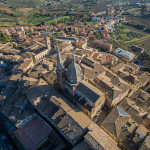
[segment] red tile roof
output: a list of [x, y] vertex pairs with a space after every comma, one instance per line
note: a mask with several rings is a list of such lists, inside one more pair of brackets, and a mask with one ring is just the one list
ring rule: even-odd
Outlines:
[[35, 149], [37, 145], [41, 143], [51, 132], [52, 130], [41, 118], [37, 117], [36, 117], [30, 121], [15, 131], [15, 133], [14, 133], [24, 146], [26, 149], [27, 150], [31, 150]]

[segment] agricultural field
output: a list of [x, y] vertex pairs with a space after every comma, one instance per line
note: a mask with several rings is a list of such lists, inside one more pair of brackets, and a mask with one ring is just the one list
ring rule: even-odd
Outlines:
[[144, 48], [145, 50], [145, 52], [141, 54], [137, 54], [137, 56], [142, 62], [144, 66], [147, 66], [143, 69], [147, 69], [145, 70], [150, 71], [150, 45], [149, 47], [150, 39], [150, 34], [143, 31], [130, 26], [124, 25], [121, 24], [118, 28], [117, 26], [115, 33], [114, 31], [114, 34], [111, 34], [112, 40], [112, 42], [114, 46], [114, 48], [118, 48], [119, 47], [132, 52], [130, 48], [131, 45], [136, 45]]
[[2, 2], [0, 2], [0, 12], [4, 12], [5, 14], [5, 12], [9, 14], [14, 14], [14, 11], [11, 9], [9, 4], [6, 4]]
[[17, 11], [25, 13], [27, 13], [33, 10], [34, 9], [30, 7], [28, 8], [20, 8], [15, 11]]
[[150, 37], [145, 39], [144, 39], [135, 43], [137, 45], [142, 47], [146, 50], [150, 50]]
[[133, 14], [135, 12], [140, 10], [140, 8], [131, 8], [133, 9], [126, 10], [125, 13], [129, 14]]
[[66, 19], [69, 19], [71, 17], [67, 16], [63, 16], [58, 18], [57, 18], [47, 21], [46, 24], [48, 24], [56, 22], [62, 21]]
[[28, 25], [26, 24], [31, 25], [36, 25], [44, 21], [46, 21], [51, 17], [47, 16], [44, 16], [39, 13], [41, 12], [37, 10], [33, 10], [35, 11], [30, 11], [32, 12], [28, 13], [22, 17], [21, 16], [20, 21], [22, 21], [22, 24], [25, 24]]
[[150, 34], [142, 30], [135, 28], [135, 27], [124, 24], [122, 26], [130, 30], [141, 33], [149, 35]]
[[0, 7], [0, 11], [5, 12], [7, 12], [9, 14], [14, 14], [14, 10], [13, 12], [12, 9], [8, 8], [3, 7], [5, 8], [1, 7]]
[[150, 50], [150, 45], [149, 47], [150, 39], [150, 33], [146, 32], [143, 30], [138, 29], [132, 26], [124, 25], [122, 26], [124, 27], [135, 32], [141, 33], [145, 35], [144, 37], [136, 41], [132, 41], [128, 43], [133, 44], [134, 44], [138, 46], [140, 46], [147, 50]]
[[[112, 4], [112, 1], [110, 0], [69, 0], [71, 1], [61, 0], [56, 1], [54, 0], [0, 0], [0, 27], [15, 25], [37, 25], [45, 23], [45, 24], [49, 24], [57, 22], [63, 22], [64, 18], [65, 20], [69, 19], [67, 17], [73, 16], [80, 17], [85, 14], [88, 15], [91, 11], [98, 12], [102, 11], [106, 9], [107, 9], [109, 4]], [[114, 4], [117, 0], [113, 0]], [[91, 24], [89, 21], [87, 24]]]
[[140, 30], [134, 29], [133, 29], [129, 26], [120, 24], [120, 25], [115, 27], [115, 32], [111, 34], [111, 36], [115, 45], [120, 46], [125, 49], [129, 49], [130, 46], [134, 44], [137, 45], [144, 47], [145, 49], [149, 49], [148, 44], [149, 41], [150, 43], [150, 34], [144, 32]]
[[134, 31], [130, 29], [126, 28], [121, 25], [120, 26], [116, 26], [115, 29], [116, 30], [112, 33], [113, 37], [115, 37], [116, 40], [121, 40], [126, 43], [139, 40], [147, 36], [146, 34]]
[[30, 6], [28, 5], [32, 6], [41, 4], [43, 1], [44, 0], [7, 0], [8, 3], [12, 5], [19, 6], [25, 6], [23, 5]]
[[71, 0], [71, 1], [74, 5], [79, 4], [83, 6], [83, 8], [79, 11], [84, 12], [95, 11], [93, 12], [97, 13], [101, 11], [105, 10], [109, 7], [107, 6], [116, 2], [118, 1], [116, 0], [111, 1], [113, 0], [88, 0], [90, 1], [86, 0]]
[[86, 22], [85, 21], [86, 25], [90, 25], [91, 26], [95, 24], [95, 22]]
[[143, 16], [139, 17], [141, 16], [137, 17], [138, 16], [126, 16], [126, 20], [129, 22], [131, 22], [131, 21], [136, 24], [145, 25], [150, 26], [150, 15], [145, 16], [147, 15]]

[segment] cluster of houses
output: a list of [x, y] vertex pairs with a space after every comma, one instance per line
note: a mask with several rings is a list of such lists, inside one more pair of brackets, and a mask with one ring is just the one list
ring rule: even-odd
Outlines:
[[[36, 149], [55, 149], [92, 150], [103, 149], [107, 150], [128, 149], [135, 150], [150, 149], [149, 141], [150, 139], [150, 93], [150, 74], [141, 70], [139, 66], [131, 62], [134, 58], [135, 54], [118, 48], [114, 50], [109, 38], [109, 33], [113, 24], [118, 22], [115, 20], [108, 20], [101, 24], [100, 20], [93, 26], [89, 26], [80, 21], [75, 21], [72, 25], [68, 26], [62, 23], [55, 26], [25, 27], [16, 27], [8, 29], [3, 29], [0, 31], [17, 40], [18, 47], [22, 47], [24, 49], [13, 49], [13, 43], [0, 44], [0, 117], [3, 125], [10, 135], [13, 141], [19, 149], [31, 150]], [[102, 35], [100, 39], [92, 41], [89, 45], [89, 39], [94, 36], [95, 29], [101, 27], [103, 28], [98, 32]], [[112, 8], [109, 13], [114, 13]]]

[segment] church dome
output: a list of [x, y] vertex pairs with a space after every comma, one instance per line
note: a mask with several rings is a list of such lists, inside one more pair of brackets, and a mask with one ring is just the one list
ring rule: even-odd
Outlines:
[[72, 61], [72, 62], [69, 66], [67, 72], [67, 80], [70, 81], [68, 82], [72, 84], [76, 84], [79, 83], [83, 78], [83, 77], [80, 66], [77, 64], [76, 65], [75, 59], [73, 54]]

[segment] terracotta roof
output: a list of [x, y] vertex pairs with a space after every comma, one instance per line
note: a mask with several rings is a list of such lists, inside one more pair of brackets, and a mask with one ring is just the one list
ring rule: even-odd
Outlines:
[[35, 149], [38, 144], [39, 144], [51, 133], [52, 129], [52, 128], [47, 125], [41, 118], [37, 117], [35, 118], [28, 123], [26, 124], [22, 127], [16, 130], [14, 134], [15, 134], [15, 136], [19, 139], [26, 149], [27, 150], [31, 150]]

